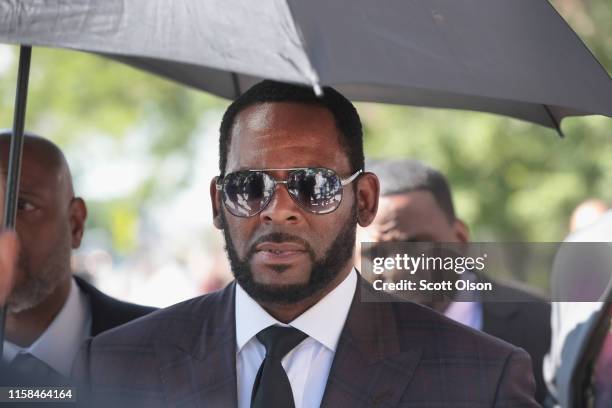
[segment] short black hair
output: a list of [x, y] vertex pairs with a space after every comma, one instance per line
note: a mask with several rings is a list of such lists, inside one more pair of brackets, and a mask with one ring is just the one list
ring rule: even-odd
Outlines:
[[312, 88], [269, 80], [265, 80], [253, 86], [230, 104], [223, 116], [220, 128], [219, 151], [219, 170], [222, 177], [225, 173], [228, 153], [231, 140], [231, 131], [237, 115], [243, 110], [252, 105], [270, 102], [291, 102], [321, 106], [326, 108], [332, 113], [336, 125], [342, 136], [340, 142], [347, 155], [353, 172], [364, 168], [363, 137], [362, 125], [356, 109], [350, 101], [334, 89], [330, 87], [323, 87], [321, 96], [316, 96]]
[[403, 160], [394, 160], [374, 161], [368, 164], [370, 170], [378, 176], [380, 184], [380, 196], [406, 193], [414, 191], [429, 191], [433, 196], [440, 209], [444, 212], [449, 222], [454, 222], [456, 218], [452, 196], [448, 183], [445, 177], [438, 171], [417, 160], [407, 159]]

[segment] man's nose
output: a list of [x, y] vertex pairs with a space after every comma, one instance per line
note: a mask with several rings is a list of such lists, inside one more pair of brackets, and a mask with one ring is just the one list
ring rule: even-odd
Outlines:
[[301, 209], [293, 199], [291, 198], [285, 185], [279, 184], [275, 188], [275, 193], [271, 201], [259, 215], [264, 223], [275, 223], [279, 224], [288, 223], [298, 223], [302, 218]]

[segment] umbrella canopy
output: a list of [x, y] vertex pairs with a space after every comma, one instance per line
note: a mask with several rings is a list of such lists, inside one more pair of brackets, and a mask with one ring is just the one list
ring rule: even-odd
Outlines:
[[366, 0], [261, 0], [184, 0], [178, 3], [159, 0], [77, 0], [69, 2], [51, 1], [0, 2], [0, 42], [69, 48], [97, 53], [227, 98], [234, 98], [259, 79], [266, 78], [311, 85], [317, 90], [323, 85], [333, 85], [352, 100], [464, 109], [496, 113], [533, 122], [559, 130], [559, 123], [565, 116], [595, 114], [612, 116], [612, 83], [610, 77], [580, 40], [546, 0], [412, 0], [390, 0], [383, 3]]

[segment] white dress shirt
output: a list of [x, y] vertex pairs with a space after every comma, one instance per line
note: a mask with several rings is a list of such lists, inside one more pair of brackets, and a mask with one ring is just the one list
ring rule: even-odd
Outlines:
[[460, 323], [477, 330], [482, 330], [483, 322], [483, 316], [482, 303], [475, 301], [455, 301], [450, 303], [444, 312], [444, 315]]
[[72, 279], [69, 295], [63, 307], [45, 331], [28, 347], [24, 348], [4, 340], [4, 352], [3, 359], [9, 364], [19, 353], [29, 353], [45, 363], [65, 377], [69, 377], [74, 359], [83, 341], [90, 335], [91, 327], [91, 315], [88, 298], [77, 286], [76, 281]]
[[[482, 330], [483, 324], [483, 306], [478, 295], [468, 294], [459, 291], [454, 301], [450, 303], [444, 311], [444, 315], [460, 323], [477, 330]], [[472, 282], [477, 282], [477, 277], [472, 271], [467, 271], [463, 274], [462, 279]]]
[[295, 327], [309, 336], [299, 344], [282, 359], [281, 363], [287, 374], [294, 395], [295, 408], [312, 408], [320, 406], [337, 345], [349, 311], [357, 287], [357, 271], [353, 269], [343, 281], [320, 301], [287, 325], [278, 321], [269, 314], [238, 285], [236, 285], [235, 310], [237, 349], [236, 363], [237, 373], [238, 408], [250, 408], [252, 388], [257, 372], [265, 357], [265, 348], [255, 337], [261, 330], [274, 325]]

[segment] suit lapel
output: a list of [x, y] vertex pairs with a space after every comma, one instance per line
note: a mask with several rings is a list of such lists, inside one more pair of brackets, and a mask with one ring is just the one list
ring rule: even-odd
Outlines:
[[328, 379], [321, 407], [339, 407], [343, 406], [358, 407], [385, 407], [396, 406], [408, 384], [420, 359], [421, 349], [417, 348], [401, 351], [394, 312], [392, 303], [374, 302], [361, 302], [361, 290], [373, 291], [361, 277], [347, 320], [342, 332]]
[[166, 339], [157, 343], [156, 347], [160, 365], [161, 376], [167, 405], [178, 407], [200, 407], [204, 406], [219, 407], [237, 407], [236, 358], [236, 344], [234, 306], [235, 282], [221, 291], [214, 294], [206, 301], [207, 305], [202, 310], [200, 331], [195, 331], [193, 337], [184, 334], [169, 333]]

